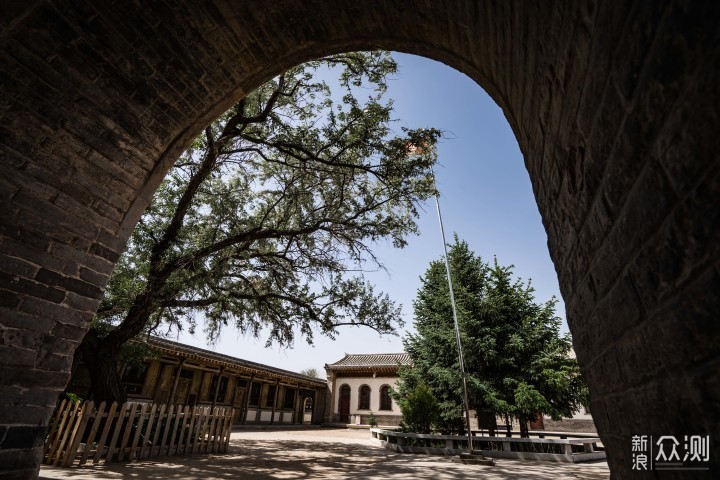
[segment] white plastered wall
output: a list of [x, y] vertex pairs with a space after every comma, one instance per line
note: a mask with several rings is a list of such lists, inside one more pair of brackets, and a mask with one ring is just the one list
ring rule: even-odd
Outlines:
[[[339, 401], [340, 391], [343, 385], [347, 384], [351, 388], [350, 403], [350, 414], [368, 414], [371, 409], [375, 414], [387, 414], [400, 415], [400, 409], [391, 397], [391, 404], [392, 410], [380, 410], [380, 388], [385, 384], [395, 389], [396, 383], [399, 379], [398, 376], [357, 377], [343, 376], [335, 379], [334, 392], [334, 413], [339, 415]], [[368, 385], [370, 388], [370, 410], [364, 410], [358, 410], [359, 390], [362, 385]]]

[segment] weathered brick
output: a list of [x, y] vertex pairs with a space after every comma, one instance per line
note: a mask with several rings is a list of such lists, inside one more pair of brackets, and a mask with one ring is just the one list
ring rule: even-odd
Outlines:
[[[25, 480], [33, 478], [37, 478], [38, 471], [42, 459], [43, 451], [42, 447], [38, 447], [31, 449], [0, 449], [0, 463], [3, 467], [3, 480]], [[7, 427], [12, 429], [12, 426]]]
[[[68, 379], [69, 371], [63, 372], [51, 371], [28, 368], [24, 368], [20, 369], [3, 365], [0, 365], [0, 382], [5, 385], [18, 386], [25, 388], [31, 388], [41, 386], [44, 388], [55, 388], [59, 390], [64, 388]], [[22, 419], [17, 421], [22, 423]], [[4, 415], [4, 411], [0, 416]], [[36, 422], [36, 419], [31, 422]]]
[[56, 407], [58, 396], [57, 390], [52, 389], [34, 388], [24, 390], [21, 397], [18, 400], [21, 404], [48, 407]]
[[19, 295], [28, 295], [44, 299], [54, 303], [60, 303], [65, 297], [65, 292], [61, 289], [49, 287], [41, 281], [32, 281], [21, 277], [0, 272], [0, 289], [7, 290]]
[[86, 297], [80, 296], [72, 292], [67, 292], [64, 304], [66, 307], [82, 312], [95, 313], [97, 310], [101, 299], [91, 299]]
[[21, 312], [30, 314], [42, 318], [48, 318], [55, 321], [80, 325], [87, 321], [89, 314], [81, 312], [63, 306], [32, 297], [25, 297], [19, 307]]
[[38, 281], [50, 285], [58, 286], [64, 289], [69, 290], [79, 295], [91, 298], [99, 298], [102, 294], [102, 290], [94, 284], [73, 278], [64, 276], [50, 270], [43, 268], [41, 268], [34, 278]]
[[[21, 398], [24, 390], [20, 387], [12, 386], [0, 386], [0, 405], [4, 405], [17, 404]], [[2, 427], [0, 427], [0, 444], [2, 443], [3, 435]]]
[[20, 304], [21, 298], [17, 293], [2, 289], [0, 289], [0, 308], [4, 308], [10, 310], [14, 309]]
[[107, 282], [110, 277], [106, 274], [97, 272], [91, 269], [87, 268], [81, 267], [79, 271], [79, 275], [80, 279], [88, 283], [99, 286], [104, 286]]
[[1, 254], [0, 255], [0, 272], [12, 272], [16, 275], [26, 278], [33, 278], [38, 269], [37, 266], [22, 259]]
[[44, 444], [45, 432], [45, 426], [38, 426], [16, 425], [8, 428], [2, 444], [0, 448], [5, 449], [30, 449], [36, 447], [40, 447]]
[[74, 340], [81, 339], [87, 331], [87, 325], [83, 325], [79, 326], [70, 324], [57, 323], [54, 328], [52, 332], [53, 336]]
[[97, 243], [94, 243], [91, 247], [89, 251], [91, 253], [108, 260], [114, 263], [119, 259], [119, 253], [107, 248], [104, 246]]
[[0, 363], [7, 366], [26, 367], [33, 366], [37, 355], [37, 351], [13, 346], [0, 346]]

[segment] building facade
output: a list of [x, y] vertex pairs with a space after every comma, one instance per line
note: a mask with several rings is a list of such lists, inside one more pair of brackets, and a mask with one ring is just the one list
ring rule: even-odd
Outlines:
[[[155, 355], [138, 366], [122, 366], [122, 381], [128, 395], [128, 401], [178, 404], [192, 406], [201, 405], [231, 407], [235, 408], [234, 424], [319, 424], [323, 422], [327, 386], [324, 380], [221, 354], [152, 336], [147, 342]], [[90, 394], [90, 380], [82, 359], [75, 368], [67, 391], [88, 400]]]
[[327, 376], [327, 393], [325, 421], [329, 423], [359, 424], [366, 425], [371, 423], [373, 416], [378, 425], [389, 426], [399, 425], [401, 418], [400, 408], [390, 396], [390, 390], [395, 387], [399, 378], [399, 368], [410, 365], [410, 357], [405, 353], [393, 353], [391, 354], [347, 354], [337, 362], [325, 365]]

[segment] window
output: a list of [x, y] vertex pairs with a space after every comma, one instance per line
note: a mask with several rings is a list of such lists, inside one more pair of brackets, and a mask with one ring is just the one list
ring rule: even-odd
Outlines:
[[224, 376], [219, 378], [220, 383], [217, 389], [218, 375], [213, 375], [210, 387], [209, 394], [211, 399], [215, 394], [216, 388], [217, 390], [217, 396], [215, 399], [215, 403], [224, 403], [228, 385], [228, 377]]
[[139, 365], [130, 365], [126, 367], [123, 373], [122, 382], [125, 386], [127, 394], [140, 394], [142, 391], [148, 368], [148, 364], [144, 363]]
[[275, 397], [277, 389], [277, 385], [269, 385], [268, 387], [268, 391], [267, 396], [265, 400], [265, 407], [272, 408], [274, 407], [275, 401]]
[[249, 401], [249, 406], [258, 406], [260, 401], [260, 397], [262, 384], [258, 383], [252, 383], [250, 392]]
[[359, 398], [358, 409], [365, 410], [370, 410], [370, 387], [366, 385], [360, 386]]
[[283, 407], [285, 409], [293, 409], [294, 407], [296, 391], [297, 390], [289, 388], [285, 387], [285, 393]]
[[380, 410], [392, 410], [392, 404], [390, 394], [390, 387], [387, 385], [383, 385], [380, 390]]

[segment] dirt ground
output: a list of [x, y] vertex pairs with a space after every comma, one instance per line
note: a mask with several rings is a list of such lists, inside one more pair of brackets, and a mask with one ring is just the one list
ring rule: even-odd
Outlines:
[[192, 480], [233, 479], [263, 480], [268, 479], [435, 479], [443, 480], [479, 478], [496, 480], [520, 478], [529, 479], [608, 479], [609, 471], [606, 462], [571, 464], [498, 459], [495, 466], [464, 465], [452, 463], [450, 457], [392, 453], [380, 447], [367, 430], [308, 428], [310, 429], [246, 430], [233, 432], [228, 454], [196, 455], [188, 457], [166, 457], [138, 462], [64, 469], [44, 466], [41, 470], [39, 479], [144, 479], [163, 480], [188, 479]]

